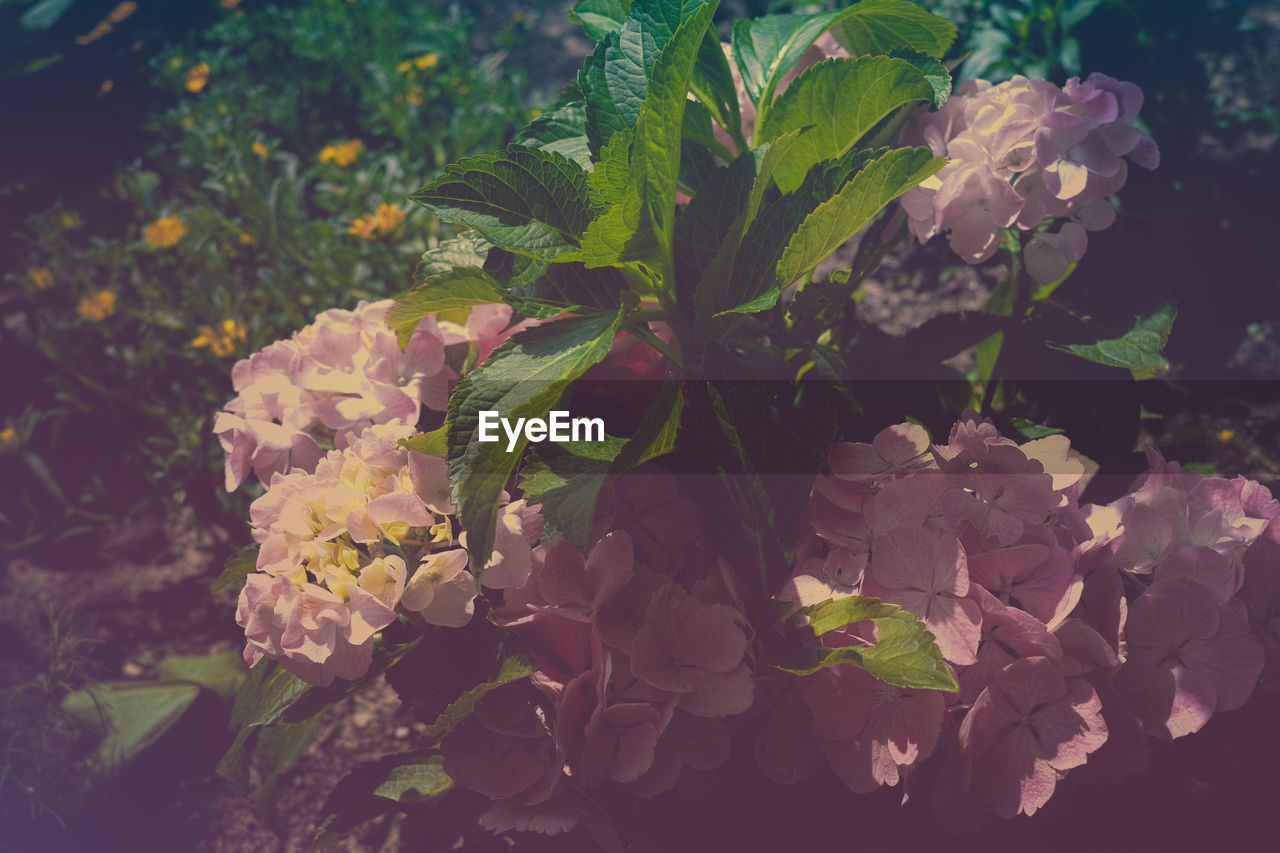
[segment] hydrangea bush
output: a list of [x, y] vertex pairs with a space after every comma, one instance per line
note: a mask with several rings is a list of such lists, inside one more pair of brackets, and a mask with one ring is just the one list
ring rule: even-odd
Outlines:
[[[655, 798], [746, 753], [766, 786], [829, 774], [857, 794], [888, 786], [929, 799], [947, 827], [1036, 813], [1067, 777], [1140, 771], [1151, 740], [1188, 736], [1276, 676], [1280, 505], [1260, 483], [1187, 473], [1152, 450], [1146, 475], [1105, 507], [1080, 502], [1097, 468], [1053, 423], [1036, 423], [1017, 378], [1002, 370], [1002, 345], [1035, 334], [1034, 312], [1082, 261], [1084, 230], [1109, 226], [1128, 161], [1155, 168], [1156, 146], [1135, 124], [1141, 91], [1099, 73], [1058, 86], [1024, 78], [952, 89], [946, 60], [956, 28], [905, 0], [864, 0], [844, 10], [736, 21], [724, 46], [711, 26], [715, 2], [583, 0], [574, 13], [597, 44], [574, 85], [502, 150], [454, 163], [412, 198], [467, 231], [423, 255], [412, 290], [398, 300], [333, 312], [234, 367], [236, 393], [214, 426], [227, 453], [227, 488], [255, 475], [267, 487], [249, 514], [256, 545], [232, 560], [218, 585], [241, 585], [238, 614], [250, 671], [232, 716], [239, 733], [220, 769], [243, 784], [257, 729], [309, 720], [372, 679], [385, 676], [425, 726], [410, 750], [360, 766], [328, 799], [317, 838], [327, 844], [382, 813], [474, 808], [472, 825], [499, 833], [585, 831], [605, 850], [625, 848], [601, 804], [619, 795]], [[908, 236], [945, 239], [970, 264], [1006, 253], [1009, 273], [985, 311], [893, 338], [857, 320], [855, 291], [886, 253]], [[1173, 312], [1163, 308], [1125, 335], [1060, 348], [1145, 378], [1157, 372]], [[536, 421], [559, 409], [607, 412], [607, 433], [593, 440], [539, 441], [529, 429], [500, 442], [484, 438], [485, 413]], [[974, 347], [978, 365], [958, 395], [938, 363]], [[844, 268], [817, 279], [813, 272], [838, 249]], [[885, 363], [902, 382], [862, 385]], [[907, 422], [868, 428], [887, 406]], [[931, 439], [924, 422], [952, 426], [944, 444]]]

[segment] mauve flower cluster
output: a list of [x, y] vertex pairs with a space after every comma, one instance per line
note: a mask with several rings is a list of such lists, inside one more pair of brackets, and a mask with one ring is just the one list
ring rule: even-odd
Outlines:
[[[600, 519], [612, 519], [619, 527], [598, 533], [585, 556], [560, 537], [534, 548], [532, 570], [522, 587], [508, 589], [495, 617], [526, 640], [536, 671], [529, 679], [490, 694], [480, 709], [443, 742], [444, 768], [457, 783], [497, 800], [482, 822], [497, 832], [518, 827], [556, 833], [577, 823], [574, 791], [608, 782], [626, 784], [637, 796], [654, 796], [674, 787], [684, 767], [709, 771], [728, 758], [731, 734], [721, 719], [747, 710], [753, 704], [755, 642], [733, 574], [724, 563], [710, 558], [696, 569], [681, 559], [667, 558], [665, 568], [680, 566], [680, 581], [639, 561], [651, 549], [638, 547], [628, 529], [646, 536], [668, 509], [683, 506], [669, 477], [641, 476], [638, 490], [622, 482]], [[685, 551], [698, 533], [679, 523], [659, 548]], [[667, 491], [661, 506], [649, 500], [656, 489]]]
[[481, 360], [510, 333], [511, 307], [504, 305], [474, 306], [462, 323], [424, 317], [403, 349], [385, 321], [392, 299], [373, 303], [361, 302], [354, 311], [330, 309], [289, 339], [276, 342], [234, 365], [232, 376], [236, 396], [215, 419], [214, 429], [226, 454], [226, 488], [232, 492], [252, 473], [265, 485], [276, 474], [298, 469], [312, 471], [324, 453], [318, 437], [341, 449], [370, 425], [396, 422], [417, 425], [423, 407], [444, 412], [456, 372], [446, 364], [446, 345], [473, 343]]
[[1005, 228], [1034, 231], [1048, 220], [1065, 219], [1056, 232], [1037, 231], [1025, 245], [1024, 258], [1029, 275], [1046, 284], [1060, 279], [1087, 249], [1087, 231], [1105, 229], [1115, 221], [1115, 210], [1108, 198], [1125, 184], [1128, 160], [1151, 170], [1159, 164], [1158, 150], [1151, 138], [1132, 126], [1144, 99], [1138, 86], [1094, 72], [1084, 82], [1072, 77], [1062, 89], [1046, 81], [1018, 76], [997, 86], [978, 79], [961, 85], [943, 107], [934, 112], [921, 112], [903, 131], [903, 144], [923, 144], [950, 162], [940, 171], [900, 199], [912, 232], [922, 243], [939, 233], [945, 233], [952, 249], [965, 261], [975, 265], [994, 256]]
[[[792, 577], [776, 597], [799, 607], [860, 593], [902, 606], [926, 624], [959, 685], [959, 694], [893, 687], [849, 665], [830, 667], [805, 678], [773, 678], [767, 689], [776, 707], [757, 740], [757, 757], [766, 776], [787, 783], [811, 776], [824, 761], [850, 789], [861, 793], [906, 780], [932, 755], [941, 755], [933, 796], [941, 818], [956, 825], [970, 824], [983, 815], [1032, 814], [1047, 802], [1061, 777], [1089, 761], [1094, 769], [1135, 770], [1145, 764], [1146, 736], [1169, 738], [1197, 731], [1214, 711], [1236, 708], [1251, 694], [1264, 664], [1256, 630], [1276, 639], [1273, 614], [1280, 611], [1280, 505], [1258, 483], [1186, 474], [1153, 454], [1153, 468], [1134, 491], [1108, 507], [1078, 506], [1077, 497], [1087, 466], [1061, 435], [1018, 444], [970, 411], [953, 427], [947, 445], [931, 445], [925, 430], [909, 423], [887, 428], [869, 444], [835, 444], [829, 455], [830, 474], [817, 479], [809, 507], [812, 532]], [[821, 637], [824, 645], [859, 645], [874, 640], [874, 627], [861, 622]]]
[[[260, 544], [255, 573], [249, 575], [240, 596], [236, 619], [246, 633], [245, 659], [251, 667], [264, 657], [278, 659], [286, 669], [308, 682], [326, 686], [336, 677], [356, 679], [371, 665], [373, 636], [396, 620], [396, 609], [415, 613], [430, 624], [453, 627], [465, 625], [471, 618], [478, 589], [463, 541], [455, 540], [445, 460], [407, 450], [397, 443], [414, 434], [414, 428], [395, 422], [367, 427], [342, 450], [330, 451], [311, 472], [276, 473], [265, 493], [250, 508], [254, 539]], [[524, 584], [531, 566], [531, 547], [541, 537], [541, 516], [522, 501], [506, 502], [499, 522], [496, 548], [482, 576], [485, 587], [504, 588]], [[405, 557], [390, 552], [388, 542]]]

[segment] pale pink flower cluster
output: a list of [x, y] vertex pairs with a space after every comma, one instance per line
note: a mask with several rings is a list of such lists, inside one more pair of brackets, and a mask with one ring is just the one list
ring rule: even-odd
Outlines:
[[[373, 636], [395, 620], [397, 607], [437, 626], [460, 627], [471, 619], [479, 585], [469, 568], [465, 542], [455, 541], [445, 460], [403, 449], [397, 442], [414, 435], [414, 428], [395, 422], [367, 427], [342, 450], [332, 450], [309, 472], [275, 473], [266, 492], [250, 508], [253, 536], [260, 545], [255, 573], [248, 577], [240, 598], [236, 621], [246, 630], [245, 660], [251, 667], [264, 657], [277, 658], [286, 669], [311, 683], [326, 685], [336, 677], [351, 679], [364, 675], [371, 663]], [[541, 535], [541, 516], [520, 500], [504, 505], [495, 552], [483, 577], [484, 586], [502, 588], [524, 584], [531, 566], [531, 548]], [[388, 552], [388, 542], [409, 559]]]
[[[483, 821], [496, 831], [527, 827], [550, 833], [571, 827], [578, 820], [566, 808], [566, 790], [612, 782], [627, 785], [639, 796], [653, 796], [674, 787], [684, 768], [710, 771], [728, 759], [731, 735], [721, 719], [744, 712], [753, 704], [755, 639], [730, 569], [718, 560], [699, 572], [686, 566], [684, 584], [639, 562], [636, 545], [624, 528], [600, 534], [585, 556], [559, 537], [534, 549], [532, 570], [523, 586], [507, 590], [496, 618], [526, 639], [536, 671], [526, 685], [486, 699], [485, 707], [444, 742], [445, 770], [460, 784], [497, 800]], [[626, 514], [617, 505], [605, 514], [620, 519]], [[672, 546], [679, 550], [689, 537], [676, 535]]]
[[[1155, 143], [1133, 125], [1144, 99], [1139, 87], [1095, 72], [1082, 82], [1074, 77], [1061, 89], [1047, 81], [1017, 76], [997, 86], [978, 79], [961, 85], [943, 107], [935, 112], [922, 112], [904, 129], [903, 143], [927, 145], [936, 155], [949, 157], [948, 165], [900, 199], [912, 232], [922, 243], [938, 234], [945, 234], [953, 251], [970, 264], [980, 263], [995, 255], [1006, 227], [1034, 232], [1023, 251], [1026, 268], [1034, 280], [1047, 283], [1059, 280], [1087, 248], [1087, 231], [1105, 229], [1115, 221], [1115, 209], [1107, 198], [1120, 190], [1127, 177], [1126, 159], [1151, 170], [1160, 161]], [[1064, 220], [1056, 231], [1036, 230], [1049, 220]]]
[[[1174, 737], [1197, 730], [1214, 710], [1236, 708], [1251, 694], [1264, 662], [1256, 632], [1265, 634], [1280, 607], [1280, 531], [1273, 524], [1280, 507], [1258, 483], [1191, 476], [1153, 456], [1153, 470], [1135, 491], [1108, 507], [1080, 507], [1076, 499], [1088, 466], [1060, 435], [1020, 444], [999, 435], [991, 423], [967, 412], [944, 445], [931, 445], [925, 430], [910, 423], [888, 428], [868, 444], [837, 444], [829, 454], [830, 475], [817, 479], [809, 508], [812, 531], [792, 578], [776, 596], [797, 608], [859, 593], [900, 605], [923, 621], [959, 683], [959, 695], [887, 686], [851, 665], [831, 667], [804, 678], [778, 679], [767, 689], [776, 709], [757, 740], [758, 763], [774, 781], [793, 782], [811, 775], [824, 763], [853, 791], [864, 792], [905, 781], [932, 755], [942, 764], [932, 796], [941, 816], [953, 824], [970, 824], [980, 815], [1032, 814], [1047, 802], [1060, 778], [1089, 761], [1092, 769], [1140, 770], [1146, 758], [1146, 736]], [[874, 626], [862, 622], [823, 636], [824, 646], [859, 645], [874, 641]], [[1238, 596], [1246, 574], [1257, 594]], [[1245, 603], [1257, 614], [1251, 631]]]

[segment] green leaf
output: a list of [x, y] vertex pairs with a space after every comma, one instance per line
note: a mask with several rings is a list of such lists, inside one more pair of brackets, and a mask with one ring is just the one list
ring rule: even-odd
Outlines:
[[372, 663], [364, 675], [352, 680], [340, 679], [325, 687], [308, 685], [306, 691], [286, 708], [278, 719], [280, 723], [292, 725], [306, 721], [322, 713], [338, 702], [357, 692], [386, 673], [422, 642], [421, 635], [397, 644], [387, 641], [384, 633], [383, 641], [374, 649]]
[[215, 770], [241, 792], [247, 791], [249, 784], [249, 764], [247, 747], [256, 728], [272, 724], [279, 720], [286, 710], [308, 690], [309, 685], [272, 661], [262, 661], [252, 668], [236, 695], [230, 718], [230, 727], [237, 735]]
[[851, 664], [864, 669], [879, 680], [901, 687], [958, 692], [958, 686], [950, 669], [944, 661], [931, 633], [907, 610], [869, 597], [853, 596], [829, 601], [804, 609], [815, 635], [819, 636], [857, 622], [870, 620], [876, 628], [876, 642], [870, 646], [848, 646], [814, 649], [816, 660], [809, 666], [798, 668], [780, 668], [798, 675], [809, 675], [828, 666]]
[[932, 101], [934, 88], [908, 60], [881, 56], [856, 59], [830, 59], [813, 66], [800, 75], [775, 102], [761, 125], [761, 137], [769, 141], [795, 129], [812, 126], [811, 130], [793, 145], [790, 154], [776, 169], [775, 178], [780, 189], [787, 193], [798, 188], [810, 168], [817, 163], [839, 157], [854, 146], [872, 127], [898, 107], [917, 100]]
[[955, 39], [957, 28], [955, 23], [945, 18], [934, 15], [908, 0], [859, 0], [832, 28], [833, 36], [854, 56], [887, 54], [893, 47], [903, 45], [941, 59]]
[[589, 37], [598, 42], [603, 40], [611, 33], [620, 28], [630, 12], [631, 0], [579, 0], [569, 12], [569, 17], [583, 27]]
[[40, 0], [24, 11], [19, 20], [20, 25], [26, 30], [47, 30], [53, 27], [75, 0]]
[[766, 112], [777, 84], [803, 55], [818, 37], [830, 27], [842, 14], [848, 14], [847, 10], [823, 12], [811, 15], [791, 14], [769, 15], [753, 19], [735, 21], [732, 28], [732, 53], [747, 92], [754, 104], [764, 103]]
[[[652, 28], [661, 33], [663, 26], [672, 26], [671, 35], [652, 67], [652, 72], [636, 112], [627, 191], [622, 199], [592, 224], [582, 246], [581, 258], [589, 267], [604, 266], [628, 260], [641, 260], [656, 255], [662, 270], [671, 269], [676, 191], [680, 164], [683, 118], [694, 62], [715, 8], [715, 3], [663, 3], [652, 0], [637, 0], [632, 7], [633, 20], [644, 21], [646, 36]], [[674, 27], [675, 13], [683, 14], [685, 5], [697, 8]], [[631, 30], [631, 20], [618, 32], [624, 43]]]
[[889, 56], [906, 60], [918, 69], [934, 91], [930, 106], [935, 110], [942, 107], [949, 98], [952, 90], [952, 79], [950, 71], [940, 60], [926, 53], [903, 46], [890, 49]]
[[405, 448], [411, 451], [430, 456], [446, 456], [448, 447], [447, 440], [447, 427], [443, 425], [438, 428], [429, 432], [415, 435], [397, 442], [397, 446]]
[[736, 88], [728, 62], [714, 27], [707, 28], [700, 46], [690, 85], [691, 92], [712, 114], [715, 120], [733, 136], [740, 132], [742, 122]]
[[1162, 352], [1172, 328], [1177, 313], [1172, 304], [1166, 304], [1155, 313], [1146, 317], [1136, 317], [1136, 323], [1132, 329], [1120, 337], [1085, 345], [1070, 344], [1053, 348], [1072, 353], [1084, 359], [1102, 364], [1131, 370], [1135, 379], [1151, 379], [1156, 373], [1169, 369], [1169, 364]]
[[202, 656], [168, 656], [158, 664], [157, 674], [160, 680], [193, 682], [228, 699], [233, 697], [247, 676], [240, 653], [229, 651], [218, 654]]
[[483, 270], [473, 266], [458, 266], [426, 278], [423, 284], [397, 300], [388, 313], [386, 321], [388, 326], [397, 333], [401, 348], [406, 345], [423, 318], [439, 312], [471, 307], [475, 305], [503, 302], [503, 295], [493, 281]]
[[444, 174], [409, 197], [446, 220], [474, 227], [491, 244], [518, 253], [549, 260], [574, 253], [590, 218], [587, 194], [587, 174], [580, 165], [558, 153], [513, 144], [502, 151], [462, 160], [446, 167]]
[[434, 745], [442, 740], [475, 711], [485, 696], [491, 691], [508, 683], [525, 678], [536, 670], [526, 658], [516, 656], [503, 660], [500, 670], [494, 678], [479, 684], [464, 693], [450, 704], [421, 735], [423, 743]]
[[539, 454], [526, 464], [522, 486], [529, 503], [539, 505], [544, 518], [575, 547], [585, 550], [595, 515], [595, 505], [599, 492], [610, 479], [649, 460], [667, 454], [674, 448], [683, 413], [683, 398], [676, 383], [667, 382], [630, 439], [607, 437], [605, 441], [571, 443], [561, 446], [568, 452], [557, 455]]
[[420, 750], [386, 756], [375, 761], [360, 764], [339, 782], [328, 795], [321, 809], [314, 841], [317, 850], [327, 849], [369, 821], [397, 810], [399, 806], [436, 800], [452, 789], [452, 782], [443, 771], [441, 756]]
[[274, 800], [277, 782], [282, 772], [290, 767], [301, 757], [313, 740], [324, 716], [322, 711], [309, 719], [295, 724], [280, 724], [263, 729], [259, 734], [254, 753], [261, 786], [255, 800], [260, 814], [266, 814]]
[[83, 727], [103, 735], [94, 756], [99, 768], [106, 773], [114, 773], [126, 762], [157, 741], [179, 720], [198, 695], [201, 687], [193, 683], [108, 682], [72, 692], [63, 698], [61, 709], [66, 715]]
[[486, 264], [486, 271], [502, 289], [504, 300], [515, 306], [524, 315], [545, 318], [584, 307], [613, 312], [620, 305], [627, 287], [626, 280], [618, 270], [610, 267], [591, 269], [577, 262], [548, 263], [494, 249]]
[[947, 162], [945, 158], [933, 156], [928, 148], [895, 149], [866, 165], [829, 200], [821, 204], [805, 218], [786, 247], [778, 264], [776, 278], [779, 285], [784, 286], [808, 274], [810, 270], [868, 223], [881, 208], [941, 169]]
[[421, 286], [431, 276], [449, 271], [456, 266], [482, 266], [490, 248], [489, 243], [473, 231], [468, 231], [457, 236], [440, 242], [438, 246], [427, 250], [422, 256], [415, 269], [413, 278], [414, 286]]
[[499, 498], [527, 443], [523, 432], [511, 452], [507, 452], [505, 441], [479, 442], [479, 412], [493, 409], [506, 419], [545, 418], [570, 383], [607, 354], [623, 317], [621, 309], [613, 314], [592, 314], [555, 320], [516, 334], [491, 354], [484, 364], [466, 376], [453, 392], [446, 421], [449, 431], [449, 475], [454, 487], [459, 520], [467, 534], [472, 567], [485, 566], [492, 550]]
[[560, 154], [576, 162], [585, 169], [591, 166], [591, 152], [586, 133], [587, 112], [585, 101], [579, 99], [570, 101], [535, 118], [512, 139], [513, 144], [523, 145]]
[[630, 154], [633, 135], [630, 131], [623, 131], [612, 136], [602, 149], [600, 160], [595, 165], [589, 179], [589, 197], [592, 210], [598, 213], [605, 211], [622, 201], [626, 193], [630, 178]]
[[215, 594], [229, 588], [242, 586], [248, 575], [256, 571], [257, 554], [259, 546], [251, 545], [240, 549], [227, 561], [222, 572], [212, 585], [211, 590]]

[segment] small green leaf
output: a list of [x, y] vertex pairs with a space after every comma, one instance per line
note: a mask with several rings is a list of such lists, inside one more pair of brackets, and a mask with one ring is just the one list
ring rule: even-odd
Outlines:
[[813, 66], [800, 75], [775, 102], [761, 126], [761, 138], [771, 140], [798, 128], [812, 126], [811, 130], [793, 145], [788, 157], [778, 165], [774, 175], [779, 187], [786, 193], [796, 189], [812, 166], [819, 162], [836, 158], [848, 151], [878, 122], [898, 107], [917, 100], [931, 101], [934, 96], [934, 88], [910, 61], [883, 56], [868, 56], [857, 59], [830, 59]]
[[1171, 304], [1166, 304], [1160, 310], [1146, 317], [1136, 317], [1136, 323], [1132, 329], [1120, 337], [1085, 345], [1070, 344], [1053, 348], [1072, 353], [1084, 359], [1102, 364], [1131, 370], [1135, 379], [1151, 379], [1156, 373], [1169, 369], [1169, 363], [1162, 353], [1177, 313]]
[[591, 153], [586, 134], [587, 111], [585, 101], [579, 99], [569, 101], [535, 118], [512, 139], [513, 144], [523, 145], [560, 154], [576, 162], [585, 169], [591, 166]]
[[409, 197], [446, 220], [474, 227], [488, 242], [507, 250], [549, 260], [574, 253], [590, 218], [587, 194], [587, 172], [575, 162], [555, 152], [513, 144], [502, 151], [462, 160], [446, 167], [444, 174]]
[[607, 311], [616, 311], [627, 288], [626, 281], [618, 270], [610, 267], [589, 268], [578, 262], [548, 263], [494, 249], [486, 264], [486, 271], [503, 290], [504, 300], [512, 304], [524, 315], [545, 318], [573, 310], [589, 308]]
[[869, 597], [854, 596], [827, 601], [804, 609], [816, 637], [860, 621], [870, 620], [876, 628], [876, 642], [872, 645], [813, 649], [815, 660], [808, 666], [796, 668], [779, 667], [798, 675], [809, 675], [828, 666], [851, 664], [864, 669], [879, 680], [901, 687], [958, 692], [958, 686], [949, 667], [944, 661], [931, 633], [907, 610]]
[[953, 84], [950, 72], [939, 59], [928, 54], [905, 46], [899, 46], [890, 50], [889, 56], [906, 60], [918, 69], [933, 90], [931, 105], [934, 110], [942, 107], [950, 97]]
[[427, 278], [423, 284], [397, 300], [388, 313], [386, 321], [388, 326], [397, 333], [401, 347], [405, 346], [424, 317], [444, 311], [502, 302], [504, 297], [494, 282], [483, 270], [473, 266], [458, 266]]
[[373, 791], [373, 795], [401, 803], [419, 802], [442, 795], [452, 787], [453, 783], [443, 769], [443, 759], [439, 756], [433, 756], [425, 760], [398, 765], [389, 772], [386, 780]]
[[229, 588], [243, 586], [245, 579], [256, 570], [256, 564], [259, 545], [251, 545], [240, 549], [227, 561], [222, 572], [212, 585], [211, 590], [215, 594]]
[[193, 682], [226, 698], [232, 698], [246, 677], [246, 670], [240, 654], [234, 651], [229, 651], [218, 654], [201, 656], [168, 656], [158, 664], [157, 675], [161, 680]]
[[450, 271], [455, 266], [482, 267], [490, 247], [489, 243], [473, 231], [468, 231], [442, 242], [437, 246], [426, 251], [417, 265], [414, 272], [413, 281], [415, 287], [420, 286], [431, 276]]
[[411, 451], [430, 456], [446, 456], [448, 446], [447, 441], [447, 427], [443, 426], [428, 432], [415, 435], [398, 441], [397, 445]]
[[360, 764], [339, 782], [328, 795], [321, 809], [314, 840], [316, 850], [328, 849], [369, 821], [398, 810], [399, 806], [436, 800], [452, 789], [452, 782], [443, 771], [441, 756], [422, 750], [384, 756], [378, 760]]
[[589, 37], [598, 42], [603, 40], [611, 33], [620, 28], [630, 12], [631, 0], [578, 0], [569, 13], [569, 17], [583, 27]]
[[832, 29], [833, 34], [852, 56], [887, 54], [892, 48], [903, 45], [941, 59], [956, 38], [957, 28], [954, 22], [931, 13], [907, 0], [860, 0], [845, 13]]
[[487, 694], [497, 688], [514, 681], [525, 678], [534, 672], [534, 667], [526, 658], [516, 656], [503, 660], [498, 674], [492, 679], [479, 684], [464, 693], [450, 704], [422, 734], [422, 743], [435, 745], [455, 729], [476, 709]]
[[449, 475], [454, 487], [459, 520], [467, 534], [472, 566], [485, 566], [492, 550], [499, 498], [527, 443], [523, 431], [510, 453], [505, 441], [483, 442], [479, 440], [480, 411], [492, 410], [509, 419], [546, 417], [572, 381], [607, 355], [622, 318], [622, 310], [609, 314], [591, 314], [554, 320], [517, 334], [491, 354], [484, 364], [463, 378], [453, 393], [446, 421], [449, 431]]
[[294, 764], [303, 754], [313, 741], [324, 716], [322, 712], [309, 719], [295, 724], [282, 724], [264, 728], [259, 734], [254, 752], [256, 766], [260, 781], [260, 788], [255, 799], [259, 814], [267, 814], [275, 800], [276, 784], [282, 772]]
[[802, 277], [869, 222], [881, 208], [941, 169], [947, 162], [945, 158], [933, 156], [928, 148], [895, 149], [866, 165], [829, 200], [820, 204], [803, 221], [787, 245], [777, 267], [777, 283], [784, 286]]

